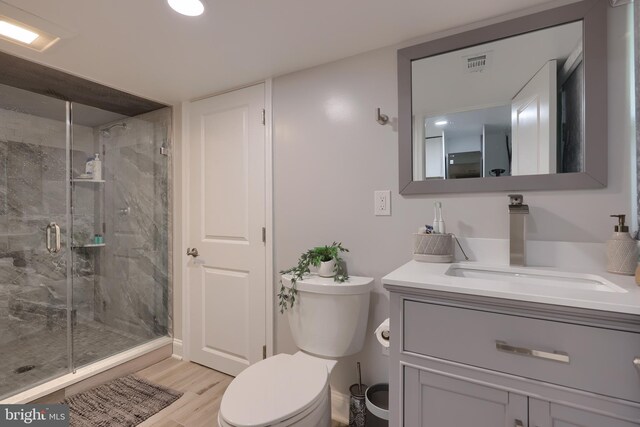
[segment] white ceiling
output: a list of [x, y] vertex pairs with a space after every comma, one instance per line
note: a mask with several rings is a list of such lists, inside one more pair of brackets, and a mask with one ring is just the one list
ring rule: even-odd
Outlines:
[[[559, 68], [573, 51], [582, 43], [582, 22], [579, 21], [492, 42], [419, 60], [412, 63], [413, 113], [428, 116], [475, 109], [491, 105], [509, 105], [512, 99], [523, 87], [549, 60], [557, 59]], [[466, 57], [489, 52], [491, 61], [484, 71], [472, 73], [466, 71]]]
[[546, 0], [359, 0], [204, 0], [206, 11], [201, 17], [191, 18], [178, 15], [169, 8], [164, 0], [1, 0], [71, 31], [73, 36], [62, 40], [44, 53], [38, 53], [0, 40], [0, 49], [123, 90], [155, 100], [170, 103], [191, 99], [263, 79], [310, 67], [402, 41], [545, 3]]
[[[427, 138], [441, 136], [443, 132], [448, 139], [463, 138], [467, 138], [476, 136], [480, 137], [483, 133], [483, 126], [488, 125], [497, 126], [506, 129], [511, 129], [511, 104], [490, 108], [481, 109], [431, 117], [425, 119], [425, 135]], [[448, 121], [447, 125], [443, 126], [435, 126], [435, 122], [442, 120]]]

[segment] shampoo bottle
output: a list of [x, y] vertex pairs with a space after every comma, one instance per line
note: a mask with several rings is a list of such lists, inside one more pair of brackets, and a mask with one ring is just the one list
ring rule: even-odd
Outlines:
[[638, 249], [636, 240], [631, 237], [628, 226], [625, 225], [625, 215], [620, 214], [618, 215], [611, 215], [611, 217], [617, 217], [619, 222], [614, 228], [614, 232], [606, 244], [607, 260], [607, 271], [613, 273], [629, 275], [634, 275], [638, 262]]
[[102, 180], [102, 171], [101, 160], [99, 156], [99, 153], [96, 153], [94, 158], [93, 161], [93, 179], [96, 180]]
[[88, 178], [92, 178], [93, 180], [94, 164], [94, 158], [90, 157], [89, 157], [86, 162], [85, 169], [85, 176]]

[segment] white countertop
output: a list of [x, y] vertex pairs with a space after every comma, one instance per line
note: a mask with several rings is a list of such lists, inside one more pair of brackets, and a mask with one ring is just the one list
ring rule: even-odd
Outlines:
[[[556, 288], [551, 284], [543, 286], [522, 283], [506, 279], [490, 280], [450, 276], [445, 274], [452, 264], [444, 263], [440, 264], [410, 261], [382, 278], [383, 285], [393, 285], [407, 288], [439, 291], [531, 302], [612, 312], [640, 315], [640, 286], [636, 285], [634, 276], [625, 276], [581, 268], [573, 269], [562, 269], [546, 267], [531, 267], [531, 270], [539, 270], [551, 272], [571, 272], [596, 275], [622, 288], [625, 292], [602, 292], [573, 289]], [[492, 264], [473, 262], [458, 262], [457, 265], [487, 267]], [[497, 268], [504, 268], [504, 265], [496, 265]]]

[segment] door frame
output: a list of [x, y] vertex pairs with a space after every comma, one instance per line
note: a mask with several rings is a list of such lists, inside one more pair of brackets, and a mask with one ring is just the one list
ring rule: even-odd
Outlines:
[[189, 106], [192, 102], [220, 95], [260, 84], [265, 85], [265, 220], [266, 233], [265, 252], [265, 286], [265, 333], [266, 357], [274, 355], [274, 317], [275, 313], [274, 304], [274, 275], [273, 254], [274, 250], [273, 237], [273, 150], [272, 89], [272, 78], [265, 80], [185, 101], [181, 105], [180, 128], [176, 133], [180, 143], [174, 145], [176, 153], [180, 156], [180, 171], [175, 171], [180, 180], [181, 203], [174, 210], [175, 230], [179, 230], [180, 236], [176, 236], [173, 257], [175, 268], [174, 282], [178, 279], [181, 283], [182, 311], [181, 315], [182, 325], [182, 339], [174, 339], [174, 354], [186, 361], [191, 361], [189, 352], [191, 327], [189, 317], [189, 296], [187, 258], [185, 251], [189, 244], [188, 239], [189, 218], [187, 208], [189, 204], [189, 147], [188, 140], [189, 136], [188, 127]]

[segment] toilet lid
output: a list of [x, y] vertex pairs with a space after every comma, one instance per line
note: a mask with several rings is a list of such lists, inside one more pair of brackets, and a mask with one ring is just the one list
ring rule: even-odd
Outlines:
[[295, 357], [287, 354], [280, 354], [266, 359], [255, 364], [246, 369], [233, 380], [225, 392], [220, 407], [220, 414], [227, 423], [236, 426], [250, 426], [254, 427], [271, 425], [295, 416], [313, 406], [326, 389], [329, 377], [326, 365], [308, 358]]

